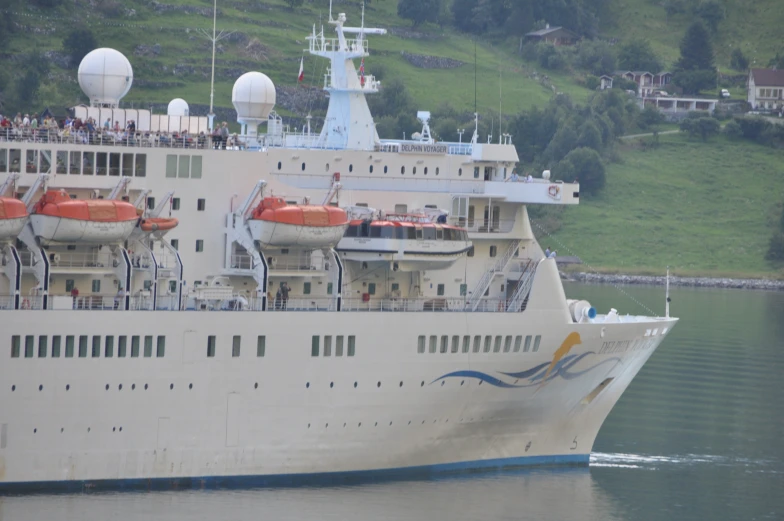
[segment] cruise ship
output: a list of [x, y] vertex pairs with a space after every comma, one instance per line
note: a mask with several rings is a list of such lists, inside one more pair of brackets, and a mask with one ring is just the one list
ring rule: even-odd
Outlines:
[[237, 79], [232, 96], [242, 137], [212, 137], [213, 119], [192, 116], [178, 99], [166, 116], [117, 107], [133, 82], [130, 62], [116, 50], [98, 49], [84, 57], [78, 79], [91, 104], [73, 108], [78, 118], [118, 122], [126, 131], [9, 133], [0, 144], [0, 348], [0, 492], [68, 489], [252, 486], [363, 480], [532, 465], [587, 465], [596, 434], [615, 403], [678, 319], [668, 317], [626, 315], [612, 309], [600, 314], [587, 302], [567, 298], [554, 258], [545, 255], [533, 234], [527, 206], [578, 204], [580, 185], [553, 180], [547, 171], [522, 183], [512, 174], [519, 157], [508, 135], [492, 143], [475, 134], [463, 143], [439, 142], [430, 134], [428, 111], [417, 113], [423, 129], [407, 140], [380, 139], [366, 100], [382, 83], [355, 64], [368, 55], [368, 36], [385, 30], [346, 26], [344, 13], [308, 36], [308, 53], [330, 61], [323, 83], [330, 102], [322, 129], [289, 129], [274, 111], [275, 86], [264, 73], [250, 72]]

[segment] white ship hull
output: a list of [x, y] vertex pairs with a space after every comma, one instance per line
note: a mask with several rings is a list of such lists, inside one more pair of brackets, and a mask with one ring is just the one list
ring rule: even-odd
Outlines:
[[0, 219], [0, 241], [16, 238], [21, 232], [29, 216], [24, 216], [24, 217], [4, 219]]
[[340, 241], [348, 225], [326, 226], [303, 226], [263, 220], [251, 220], [249, 226], [254, 239], [260, 242], [263, 247], [280, 247], [285, 248], [290, 247], [313, 248], [331, 248]]
[[[553, 320], [553, 313], [530, 311], [522, 315], [509, 313], [311, 313], [303, 324], [301, 312], [244, 313], [186, 312], [159, 313], [125, 312], [123, 322], [108, 320], [111, 312], [49, 311], [44, 329], [35, 312], [7, 312], [3, 345], [14, 335], [37, 335], [83, 335], [90, 339], [86, 357], [62, 358], [14, 358], [2, 363], [0, 490], [89, 486], [159, 486], [240, 482], [261, 483], [357, 473], [411, 473], [543, 463], [585, 464], [600, 425], [624, 390], [675, 321], [614, 324], [610, 334], [602, 324], [570, 324]], [[539, 352], [417, 352], [418, 335], [496, 336], [542, 334]], [[164, 357], [130, 357], [130, 337], [127, 358], [91, 357], [92, 336], [116, 336], [137, 334], [167, 337]], [[355, 356], [311, 356], [312, 335], [356, 335]], [[554, 366], [543, 385], [542, 378], [562, 340], [575, 330], [583, 341]], [[218, 334], [215, 357], [207, 357], [207, 335]], [[256, 356], [257, 335], [266, 334], [265, 356]], [[240, 356], [232, 357], [232, 334], [242, 337]], [[591, 400], [591, 393], [609, 378], [613, 379]], [[657, 336], [644, 336], [656, 326]]]
[[78, 243], [101, 244], [123, 241], [129, 237], [136, 225], [136, 220], [113, 222], [102, 222], [43, 215], [31, 215], [30, 219], [35, 235], [40, 238], [42, 244], [59, 243]]

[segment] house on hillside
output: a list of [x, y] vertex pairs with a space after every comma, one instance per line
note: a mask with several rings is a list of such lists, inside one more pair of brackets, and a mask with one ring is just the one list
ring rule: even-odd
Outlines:
[[781, 110], [784, 106], [784, 70], [766, 69], [750, 69], [747, 84], [747, 100], [751, 108], [755, 110], [759, 109], [768, 110]]
[[562, 27], [551, 27], [548, 23], [544, 29], [530, 32], [525, 35], [526, 42], [544, 42], [551, 43], [557, 46], [566, 45], [573, 45], [580, 39], [578, 35]]
[[613, 78], [607, 75], [603, 75], [599, 77], [600, 84], [598, 89], [602, 90], [611, 89], [613, 86]]
[[623, 78], [627, 80], [637, 83], [637, 93], [638, 97], [643, 98], [654, 95], [658, 90], [664, 90], [666, 86], [670, 84], [672, 80], [672, 73], [664, 71], [655, 74], [647, 71], [615, 71], [614, 76]]

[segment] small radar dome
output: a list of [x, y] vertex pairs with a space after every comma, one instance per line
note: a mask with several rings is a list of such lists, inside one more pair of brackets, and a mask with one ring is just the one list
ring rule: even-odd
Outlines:
[[133, 71], [130, 63], [126, 57], [118, 51], [110, 48], [100, 48], [92, 51], [83, 58], [78, 69], [78, 81], [82, 91], [89, 97], [91, 106], [100, 106], [117, 107], [121, 99], [127, 94], [131, 87], [133, 79]]
[[257, 72], [248, 72], [239, 77], [232, 88], [232, 102], [237, 112], [238, 121], [248, 123], [265, 121], [274, 107], [276, 100], [276, 89], [271, 79], [263, 73]]
[[184, 100], [180, 98], [175, 98], [169, 102], [167, 110], [167, 116], [178, 116], [185, 117], [189, 116], [189, 107], [188, 103]]

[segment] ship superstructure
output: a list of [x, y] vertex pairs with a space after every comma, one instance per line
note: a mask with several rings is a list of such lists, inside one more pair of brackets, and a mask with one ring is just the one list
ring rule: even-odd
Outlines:
[[[518, 156], [511, 142], [481, 143], [477, 131], [468, 143], [437, 142], [430, 136], [428, 112], [419, 112], [423, 131], [413, 140], [380, 140], [364, 96], [380, 89], [378, 80], [357, 70], [353, 61], [367, 56], [367, 36], [384, 30], [346, 27], [344, 13], [333, 20], [335, 39], [312, 30], [308, 51], [331, 61], [324, 83], [331, 100], [321, 132], [288, 132], [274, 111], [274, 85], [257, 72], [238, 79], [234, 102], [246, 132], [225, 142], [201, 134], [205, 121], [180, 114], [164, 118], [125, 112], [103, 90], [93, 106], [76, 109], [85, 117], [135, 123], [133, 132], [87, 134], [77, 139], [59, 134], [20, 135], [0, 144], [0, 242], [4, 277], [0, 282], [0, 380], [0, 490], [19, 488], [294, 481], [341, 474], [432, 471], [539, 463], [586, 463], [597, 431], [624, 389], [674, 324], [676, 319], [596, 313], [588, 303], [566, 299], [554, 259], [545, 257], [532, 232], [526, 204], [577, 204], [580, 185], [549, 180], [549, 172], [531, 182], [510, 181]], [[174, 136], [163, 124], [193, 129]], [[258, 123], [266, 121], [267, 133], [257, 133]], [[119, 77], [117, 91], [131, 87]]]

